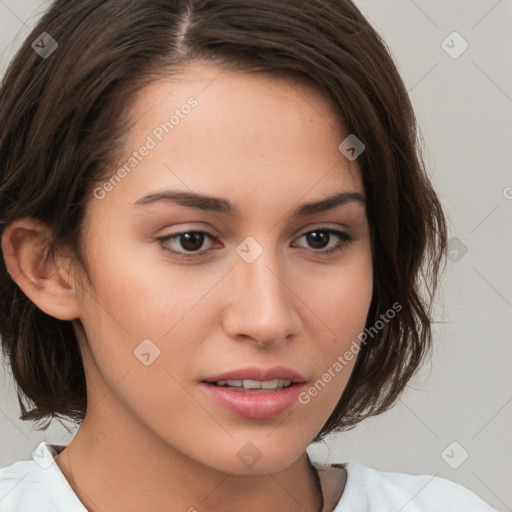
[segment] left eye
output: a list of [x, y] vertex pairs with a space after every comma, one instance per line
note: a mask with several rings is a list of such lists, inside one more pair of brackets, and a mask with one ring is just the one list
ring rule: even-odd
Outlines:
[[[184, 258], [198, 257], [203, 255], [209, 251], [209, 249], [199, 250], [203, 245], [205, 238], [216, 240], [216, 237], [204, 231], [188, 231], [175, 234], [158, 239], [163, 249], [171, 253]], [[315, 253], [320, 254], [330, 254], [340, 252], [354, 240], [354, 237], [348, 233], [337, 230], [324, 228], [319, 228], [305, 233], [297, 239], [306, 238], [313, 247]], [[184, 251], [191, 251], [192, 255], [170, 247], [172, 241], [178, 241]], [[332, 235], [339, 239], [339, 243], [328, 249], [323, 248], [331, 241]]]

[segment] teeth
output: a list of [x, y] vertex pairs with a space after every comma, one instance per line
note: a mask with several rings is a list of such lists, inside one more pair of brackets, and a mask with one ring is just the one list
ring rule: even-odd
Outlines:
[[232, 380], [218, 381], [215, 385], [222, 386], [242, 387], [245, 389], [281, 389], [290, 385], [292, 381], [288, 380], [277, 379], [269, 381], [260, 381], [245, 379], [247, 380]]

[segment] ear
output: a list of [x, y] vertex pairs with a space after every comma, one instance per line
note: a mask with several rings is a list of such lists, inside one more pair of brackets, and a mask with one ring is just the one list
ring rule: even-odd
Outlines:
[[29, 299], [40, 309], [48, 315], [63, 320], [72, 320], [80, 316], [80, 308], [77, 298], [75, 282], [68, 270], [72, 259], [59, 256], [46, 260], [46, 252], [50, 238], [50, 230], [44, 223], [30, 218], [23, 218], [9, 225], [2, 234], [2, 250], [7, 269], [12, 278]]

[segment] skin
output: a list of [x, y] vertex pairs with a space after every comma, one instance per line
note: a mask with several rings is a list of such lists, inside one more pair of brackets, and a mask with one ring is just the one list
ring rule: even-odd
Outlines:
[[[7, 228], [2, 240], [8, 270], [25, 292], [45, 313], [75, 322], [84, 359], [89, 407], [81, 428], [56, 462], [88, 511], [171, 510], [207, 511], [318, 510], [320, 494], [307, 462], [306, 449], [334, 409], [352, 372], [355, 357], [307, 405], [299, 404], [275, 419], [257, 420], [238, 417], [211, 400], [198, 386], [203, 378], [244, 366], [287, 366], [303, 374], [311, 386], [348, 349], [364, 327], [372, 296], [372, 267], [370, 237], [364, 205], [353, 202], [300, 219], [290, 215], [299, 204], [320, 200], [338, 191], [364, 193], [359, 166], [343, 157], [337, 147], [348, 135], [328, 99], [312, 87], [270, 77], [223, 71], [213, 64], [192, 63], [176, 79], [151, 83], [135, 98], [129, 113], [135, 121], [125, 145], [127, 156], [141, 146], [157, 125], [193, 96], [199, 103], [104, 199], [91, 199], [87, 206], [85, 227], [86, 259], [93, 286], [89, 286], [69, 253], [63, 251], [54, 261], [42, 266], [38, 246], [47, 234], [42, 224], [25, 218]], [[147, 205], [134, 205], [144, 195], [169, 188], [224, 197], [241, 209], [239, 218], [163, 202]], [[210, 250], [204, 256], [187, 259], [168, 253], [157, 239], [184, 231], [206, 231], [217, 239], [206, 237], [198, 250]], [[304, 235], [316, 229], [335, 229], [352, 234], [356, 238], [340, 252], [322, 256], [321, 251], [335, 247], [341, 240], [332, 233], [322, 244]], [[250, 265], [236, 253], [237, 246], [250, 235], [264, 250]], [[161, 354], [147, 367], [133, 353], [143, 339], [151, 339]], [[249, 468], [236, 455], [249, 441], [258, 449], [262, 459]], [[165, 242], [172, 250], [193, 253], [183, 238]]]

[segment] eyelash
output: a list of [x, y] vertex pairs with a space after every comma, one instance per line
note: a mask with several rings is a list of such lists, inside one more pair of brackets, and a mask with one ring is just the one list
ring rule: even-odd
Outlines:
[[[341, 240], [339, 244], [332, 248], [327, 250], [313, 250], [314, 253], [328, 256], [340, 253], [355, 240], [354, 236], [345, 232], [329, 228], [318, 228], [305, 232], [297, 238], [301, 238], [313, 232], [324, 232], [338, 236]], [[185, 259], [195, 258], [199, 258], [206, 254], [210, 249], [199, 251], [189, 254], [183, 253], [170, 249], [164, 243], [177, 238], [184, 234], [197, 233], [203, 234], [215, 241], [217, 238], [209, 233], [201, 230], [190, 230], [188, 231], [180, 232], [169, 236], [158, 238], [157, 239], [164, 250], [172, 254]]]

